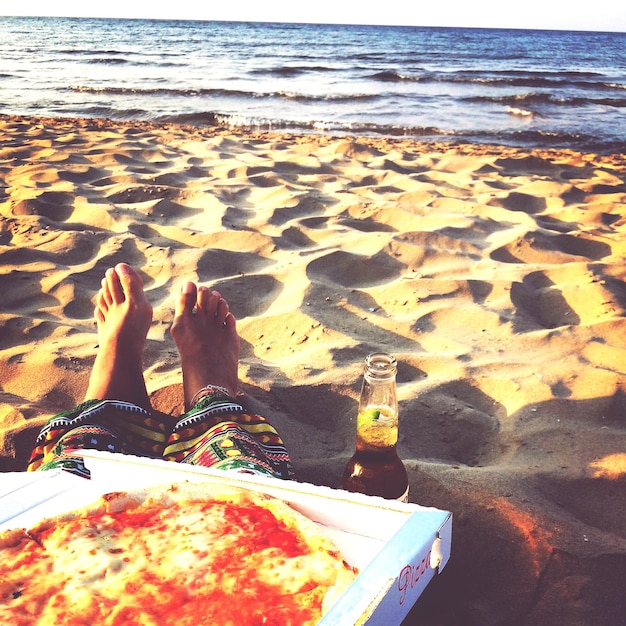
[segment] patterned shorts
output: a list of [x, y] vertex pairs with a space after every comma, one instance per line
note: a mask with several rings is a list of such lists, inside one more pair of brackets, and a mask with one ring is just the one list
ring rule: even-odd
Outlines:
[[265, 418], [246, 411], [240, 403], [228, 396], [219, 393], [204, 396], [193, 408], [179, 418], [154, 413], [130, 403], [111, 400], [89, 400], [69, 411], [57, 415], [49, 420], [39, 434], [29, 462], [28, 471], [61, 468], [82, 476], [90, 476], [83, 461], [74, 451], [81, 449], [91, 449], [136, 455], [227, 470], [267, 475], [287, 479], [293, 477], [292, 465], [284, 444], [277, 432]]

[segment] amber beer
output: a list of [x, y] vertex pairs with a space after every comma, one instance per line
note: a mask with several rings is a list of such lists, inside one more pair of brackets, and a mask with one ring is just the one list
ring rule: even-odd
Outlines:
[[356, 451], [345, 468], [341, 487], [349, 491], [398, 500], [407, 501], [409, 488], [407, 472], [396, 450], [398, 435], [398, 412], [396, 390], [396, 359], [388, 354], [377, 353], [367, 356], [366, 361], [357, 420]]

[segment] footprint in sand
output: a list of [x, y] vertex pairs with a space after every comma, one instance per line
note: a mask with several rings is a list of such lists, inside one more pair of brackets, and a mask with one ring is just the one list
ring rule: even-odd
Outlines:
[[33, 198], [20, 200], [12, 204], [11, 209], [11, 213], [16, 216], [36, 215], [47, 218], [56, 222], [64, 222], [69, 219], [74, 209], [73, 205], [75, 198], [74, 194], [68, 192], [46, 191]]
[[603, 242], [587, 238], [564, 234], [550, 235], [535, 231], [526, 233], [515, 240], [493, 251], [490, 256], [493, 260], [505, 263], [551, 264], [562, 264], [583, 259], [598, 260], [611, 255], [612, 251], [611, 246]]
[[280, 237], [275, 238], [276, 245], [281, 249], [285, 250], [294, 249], [314, 248], [317, 244], [298, 228], [293, 226], [284, 230], [280, 236]]
[[573, 308], [569, 305], [562, 292], [549, 277], [546, 273], [540, 271], [530, 273], [520, 282], [513, 282], [511, 286], [511, 301], [516, 308], [518, 315], [515, 316], [514, 323], [516, 332], [524, 332], [530, 330], [535, 330], [537, 326], [541, 328], [555, 328], [568, 325], [578, 325], [581, 320]]
[[557, 164], [549, 160], [534, 156], [525, 156], [518, 158], [511, 158], [507, 157], [496, 159], [493, 164], [493, 167], [501, 171], [504, 176], [529, 176], [529, 174], [542, 175], [556, 177], [560, 175], [564, 167]]
[[116, 176], [104, 176], [100, 177], [95, 180], [91, 181], [90, 184], [92, 187], [101, 188], [124, 184], [131, 185], [135, 184], [137, 180], [134, 176], [126, 175], [120, 175]]
[[273, 210], [271, 215], [268, 220], [268, 224], [280, 226], [296, 220], [302, 224], [305, 220], [317, 217], [326, 211], [329, 206], [335, 202], [330, 199], [326, 200], [316, 194], [306, 195], [299, 198], [297, 204], [293, 206], [280, 207]]
[[251, 252], [238, 252], [217, 248], [213, 248], [203, 252], [197, 263], [196, 270], [201, 281], [212, 281], [229, 277], [245, 276], [257, 273], [267, 268], [275, 263], [275, 262], [267, 258]]
[[519, 314], [518, 319], [519, 331], [525, 321], [531, 320], [543, 328], [553, 328], [570, 325], [588, 325], [623, 317], [626, 303], [626, 292], [622, 281], [596, 277], [591, 266], [589, 271], [583, 271], [578, 263], [543, 271], [532, 272], [525, 276], [521, 282], [513, 282], [511, 288], [511, 300]]
[[547, 208], [547, 201], [542, 197], [536, 196], [520, 192], [512, 192], [503, 198], [494, 198], [488, 202], [488, 206], [500, 207], [512, 211], [517, 211], [529, 214], [535, 214], [540, 213]]
[[67, 169], [59, 171], [58, 174], [59, 179], [82, 185], [90, 184], [95, 186], [107, 175], [107, 170], [90, 166], [82, 166], [71, 169]]
[[[277, 298], [283, 289], [283, 284], [271, 275], [265, 274], [254, 274], [210, 282], [211, 287], [227, 295], [230, 307], [238, 320], [263, 314]], [[207, 282], [206, 277], [199, 272], [200, 282]]]
[[318, 258], [308, 264], [306, 271], [309, 279], [340, 285], [344, 287], [368, 287], [386, 283], [399, 277], [402, 273], [406, 266], [382, 251], [372, 256], [359, 255], [343, 251], [335, 251]]

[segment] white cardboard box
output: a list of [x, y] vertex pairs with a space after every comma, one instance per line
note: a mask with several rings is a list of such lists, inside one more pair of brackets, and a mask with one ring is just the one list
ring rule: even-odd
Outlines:
[[228, 484], [259, 491], [281, 498], [321, 526], [335, 543], [349, 563], [359, 569], [359, 576], [320, 622], [320, 626], [363, 624], [389, 626], [400, 623], [431, 580], [446, 564], [450, 556], [452, 519], [451, 513], [432, 508], [369, 497], [305, 483], [221, 471], [143, 458], [86, 450], [81, 453], [92, 476], [91, 480], [82, 479], [62, 471], [0, 474], [0, 529], [30, 526], [42, 518], [86, 505], [104, 493], [157, 484], [186, 480]]

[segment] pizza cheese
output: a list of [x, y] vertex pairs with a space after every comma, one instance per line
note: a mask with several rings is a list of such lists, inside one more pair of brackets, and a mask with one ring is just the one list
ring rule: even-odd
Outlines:
[[318, 526], [282, 501], [250, 491], [227, 488], [217, 491], [214, 485], [183, 483], [134, 492], [108, 494], [90, 507], [45, 520], [30, 530], [10, 530], [0, 534], [0, 622], [15, 625], [81, 624], [90, 625], [175, 625], [315, 624], [356, 576]]

